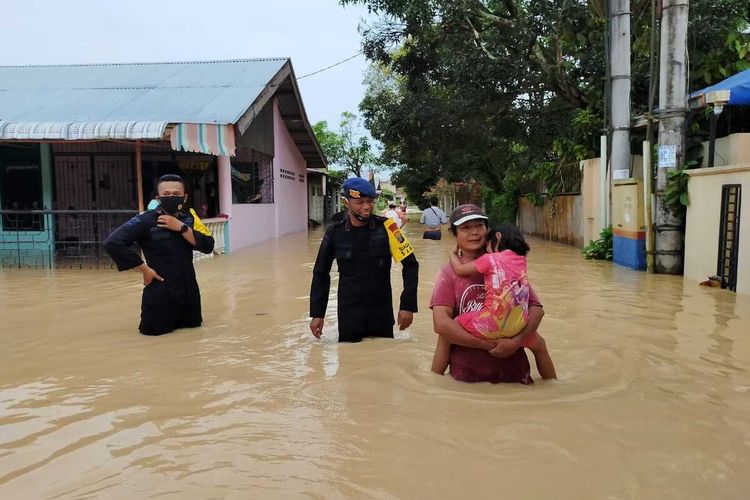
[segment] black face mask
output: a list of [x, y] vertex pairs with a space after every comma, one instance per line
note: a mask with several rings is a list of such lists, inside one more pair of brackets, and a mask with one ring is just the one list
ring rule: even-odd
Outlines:
[[165, 213], [169, 214], [173, 214], [178, 212], [182, 210], [185, 204], [184, 196], [160, 196], [159, 200], [161, 208]]
[[371, 215], [369, 216], [364, 216], [353, 210], [349, 209], [349, 210], [354, 216], [358, 221], [365, 223], [370, 221]]
[[371, 215], [367, 216], [364, 216], [360, 214], [356, 211], [352, 209], [352, 207], [347, 205], [347, 211], [352, 214], [355, 218], [357, 220], [360, 222], [366, 223], [370, 221]]

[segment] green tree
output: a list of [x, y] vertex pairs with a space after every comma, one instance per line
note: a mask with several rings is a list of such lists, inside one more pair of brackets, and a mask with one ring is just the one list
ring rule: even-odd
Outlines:
[[348, 112], [344, 112], [341, 117], [340, 132], [342, 139], [342, 156], [341, 163], [345, 169], [358, 177], [361, 177], [363, 169], [374, 171], [378, 168], [378, 159], [376, 154], [372, 150], [372, 146], [368, 137], [363, 132], [362, 119], [354, 113]]
[[319, 121], [313, 125], [313, 130], [327, 160], [329, 165], [334, 165], [340, 162], [343, 147], [343, 140], [339, 134], [329, 129], [327, 121]]
[[363, 170], [377, 170], [380, 166], [378, 157], [374, 152], [370, 140], [366, 134], [360, 117], [350, 112], [344, 112], [341, 116], [338, 132], [330, 130], [326, 121], [320, 121], [313, 125], [313, 129], [330, 165], [337, 167], [360, 178]]

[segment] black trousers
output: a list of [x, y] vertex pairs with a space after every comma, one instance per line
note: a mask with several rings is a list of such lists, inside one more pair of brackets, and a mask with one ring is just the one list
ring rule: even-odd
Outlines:
[[426, 230], [423, 234], [423, 239], [437, 240], [441, 240], [442, 233], [439, 229], [437, 230]]
[[141, 310], [141, 318], [139, 330], [143, 335], [156, 336], [165, 334], [179, 328], [192, 328], [200, 326], [202, 322], [200, 299], [200, 295], [197, 290], [189, 293], [182, 287], [170, 287], [164, 283], [154, 280], [151, 284], [145, 287], [143, 291]]
[[388, 332], [379, 332], [375, 333], [369, 332], [345, 332], [339, 331], [339, 342], [343, 342], [354, 343], [362, 341], [365, 338], [394, 338], [393, 332], [392, 330]]

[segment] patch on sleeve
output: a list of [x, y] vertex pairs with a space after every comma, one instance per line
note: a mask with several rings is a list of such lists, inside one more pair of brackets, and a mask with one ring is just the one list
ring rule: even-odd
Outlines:
[[190, 212], [193, 217], [193, 225], [192, 229], [206, 236], [212, 236], [210, 229], [204, 225], [194, 210], [191, 207]]
[[393, 257], [397, 262], [400, 262], [414, 252], [412, 245], [398, 227], [397, 223], [391, 219], [387, 219], [384, 224], [388, 234], [390, 250]]

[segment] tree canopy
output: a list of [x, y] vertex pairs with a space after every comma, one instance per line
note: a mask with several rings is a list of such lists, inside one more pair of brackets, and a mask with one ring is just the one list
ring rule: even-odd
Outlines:
[[338, 132], [329, 129], [326, 121], [317, 122], [313, 126], [313, 130], [330, 165], [337, 167], [346, 172], [361, 178], [363, 169], [374, 170], [379, 166], [378, 157], [373, 151], [369, 138], [365, 135], [360, 133], [361, 125], [361, 119], [356, 114], [349, 112], [343, 112]]
[[[371, 135], [384, 144], [383, 162], [396, 168], [393, 177], [415, 200], [441, 177], [451, 180], [477, 179], [494, 195], [508, 198], [498, 204], [513, 211], [516, 198], [530, 182], [543, 182], [551, 192], [565, 190], [565, 168], [577, 167], [578, 160], [598, 155], [598, 137], [605, 128], [606, 4], [604, 0], [519, 1], [515, 0], [341, 0], [341, 4], [364, 4], [379, 20], [362, 29], [364, 52], [373, 63], [367, 78], [367, 91], [360, 108]], [[691, 53], [690, 85], [693, 90], [718, 81], [728, 73], [750, 66], [750, 37], [747, 32], [749, 7], [747, 0], [692, 0], [688, 43]], [[651, 0], [632, 0], [633, 80], [632, 100], [634, 115], [647, 110], [649, 90], [649, 58], [651, 50]]]

